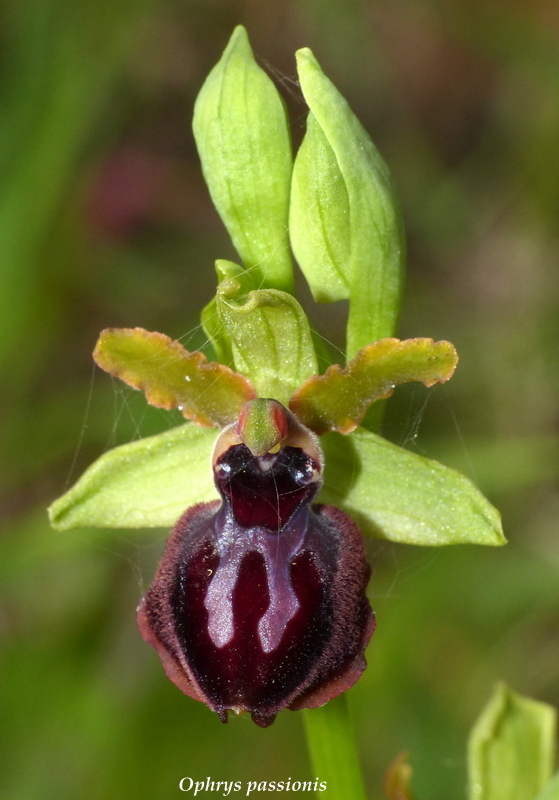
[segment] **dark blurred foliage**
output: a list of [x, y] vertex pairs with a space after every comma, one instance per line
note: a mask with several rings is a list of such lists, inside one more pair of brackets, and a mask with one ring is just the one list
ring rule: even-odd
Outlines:
[[[190, 128], [194, 98], [236, 23], [246, 24], [257, 56], [276, 78], [289, 106], [296, 144], [304, 131], [305, 108], [294, 80], [294, 49], [309, 45], [359, 116], [390, 164], [402, 193], [409, 239], [409, 269], [400, 335], [448, 338], [456, 344], [462, 360], [452, 383], [428, 392], [421, 387], [401, 387], [390, 403], [384, 432], [397, 443], [466, 471], [501, 509], [510, 545], [500, 550], [460, 547], [437, 551], [370, 542], [372, 600], [379, 620], [364, 677], [350, 694], [370, 796], [379, 798], [383, 771], [398, 751], [409, 750], [414, 767], [413, 792], [421, 800], [465, 797], [466, 734], [498, 677], [520, 691], [559, 706], [559, 576], [557, 414], [559, 331], [559, 10], [553, 0], [268, 0], [91, 0], [4, 0], [0, 10], [0, 349], [1, 597], [0, 781], [4, 800], [101, 800], [176, 797], [181, 776], [227, 780], [309, 778], [300, 715], [287, 711], [265, 732], [243, 718], [223, 727], [215, 716], [177, 691], [135, 629], [134, 608], [153, 573], [165, 537], [162, 531], [50, 531], [44, 509], [105, 448], [176, 425], [178, 418], [146, 407], [143, 398], [93, 371], [90, 354], [100, 328], [140, 325], [178, 337], [191, 349], [204, 345], [198, 313], [214, 290], [213, 259], [235, 257], [203, 183]], [[316, 307], [306, 304], [321, 333], [342, 346], [344, 305]]]

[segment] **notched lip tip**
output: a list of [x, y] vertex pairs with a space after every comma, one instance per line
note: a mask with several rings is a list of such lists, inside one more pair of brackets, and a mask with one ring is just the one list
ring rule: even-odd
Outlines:
[[256, 712], [251, 712], [251, 717], [253, 722], [262, 728], [266, 728], [272, 725], [276, 718], [276, 714], [271, 714], [267, 715]]
[[231, 712], [235, 718], [240, 718], [245, 716], [250, 713], [253, 720], [262, 727], [266, 727], [274, 721], [275, 715], [270, 719], [267, 717], [263, 717], [257, 712], [252, 712], [247, 708], [243, 706], [231, 706], [227, 708], [216, 709], [217, 714], [222, 723], [226, 724], [229, 720], [229, 713]]
[[250, 710], [250, 709], [243, 706], [231, 706], [227, 708], [215, 709], [218, 716], [222, 723], [228, 723], [229, 711], [237, 718], [247, 717], [246, 715], [250, 714], [252, 721], [262, 728], [267, 728], [274, 722], [277, 715], [275, 714], [263, 714], [262, 712]]

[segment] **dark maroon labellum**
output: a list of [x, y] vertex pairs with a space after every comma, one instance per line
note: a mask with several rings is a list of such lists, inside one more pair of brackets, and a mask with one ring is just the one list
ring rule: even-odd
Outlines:
[[[366, 563], [360, 531], [350, 518], [334, 506], [310, 505], [320, 486], [321, 459], [315, 439], [309, 433], [309, 447], [291, 446], [288, 437], [283, 447], [258, 457], [236, 436], [230, 446], [216, 447], [214, 478], [223, 501], [195, 505], [180, 518], [170, 536], [154, 582], [139, 607], [138, 620], [143, 638], [157, 649], [169, 678], [186, 694], [209, 705], [226, 723], [229, 709], [238, 714], [250, 712], [254, 721], [263, 728], [271, 724], [279, 710], [318, 706], [352, 686], [365, 667], [363, 652], [374, 630], [374, 618], [364, 592], [371, 571]], [[305, 443], [298, 426], [297, 444]]]

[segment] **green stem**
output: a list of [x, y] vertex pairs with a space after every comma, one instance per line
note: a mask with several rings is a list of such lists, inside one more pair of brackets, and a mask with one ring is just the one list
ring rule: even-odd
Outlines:
[[[353, 727], [346, 696], [342, 694], [321, 708], [304, 710], [304, 714], [307, 743], [314, 772], [313, 776], [327, 783], [328, 800], [366, 800], [362, 776], [357, 754]], [[317, 792], [317, 796], [324, 796]]]

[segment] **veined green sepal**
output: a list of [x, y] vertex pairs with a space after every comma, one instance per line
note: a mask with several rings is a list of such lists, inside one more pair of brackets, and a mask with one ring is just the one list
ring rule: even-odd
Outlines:
[[292, 162], [290, 135], [283, 102], [272, 81], [254, 60], [246, 31], [242, 26], [237, 26], [219, 62], [210, 73], [197, 98], [194, 111], [193, 129], [204, 175], [213, 201], [246, 268], [258, 274], [258, 285], [289, 291], [293, 289], [293, 276], [287, 229]]
[[219, 284], [217, 296], [217, 307], [219, 315], [231, 340], [236, 370], [247, 377], [256, 390], [258, 396], [276, 399], [287, 406], [290, 397], [298, 386], [318, 371], [317, 362], [307, 317], [297, 300], [290, 294], [275, 289], [260, 289], [243, 295], [240, 280], [231, 277]]
[[320, 438], [325, 460], [324, 483], [318, 501], [338, 506], [355, 520], [365, 535], [413, 545], [438, 546], [457, 544], [501, 545], [506, 543], [502, 530], [499, 513], [467, 478], [449, 467], [406, 450], [362, 428], [358, 428], [347, 436], [339, 433], [328, 433]]
[[388, 168], [368, 135], [339, 92], [324, 74], [311, 51], [305, 48], [297, 52], [297, 65], [302, 91], [311, 112], [307, 133], [294, 165], [290, 214], [290, 232], [293, 251], [318, 301], [350, 298], [350, 308], [347, 332], [347, 357], [352, 358], [363, 346], [394, 334], [400, 300], [404, 255], [404, 235], [400, 207]]
[[133, 528], [172, 527], [183, 512], [191, 505], [216, 499], [218, 495], [214, 485], [211, 467], [211, 454], [218, 434], [215, 430], [199, 427], [192, 423], [186, 423], [167, 432], [114, 448], [97, 459], [68, 491], [54, 502], [48, 510], [52, 527], [61, 530], [82, 527]]

